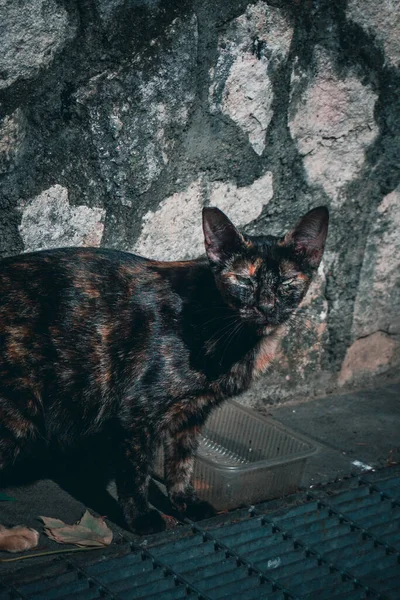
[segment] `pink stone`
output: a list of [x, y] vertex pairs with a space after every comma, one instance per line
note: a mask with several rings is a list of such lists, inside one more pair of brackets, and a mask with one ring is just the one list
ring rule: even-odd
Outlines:
[[379, 331], [368, 336], [357, 340], [348, 348], [339, 376], [338, 382], [340, 386], [359, 380], [363, 377], [376, 375], [387, 370], [393, 357], [398, 344], [394, 339], [387, 334]]

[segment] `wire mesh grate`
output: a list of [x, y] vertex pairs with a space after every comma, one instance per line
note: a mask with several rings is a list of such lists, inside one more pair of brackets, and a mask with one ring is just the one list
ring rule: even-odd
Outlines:
[[400, 593], [400, 477], [387, 470], [378, 474], [349, 481], [346, 489], [336, 490], [329, 488], [321, 492], [299, 496], [299, 505], [284, 509], [279, 507], [272, 510], [265, 504], [227, 515], [225, 519], [203, 523], [191, 523], [191, 532], [177, 531], [174, 541], [166, 540], [145, 547], [129, 544], [123, 557], [102, 560], [86, 567], [69, 560], [63, 574], [24, 584], [0, 585], [0, 600], [15, 598], [34, 600], [72, 599], [89, 600], [100, 598], [156, 600], [178, 600], [185, 597], [209, 600], [228, 598], [246, 600], [301, 600], [345, 598], [349, 600], [367, 598], [386, 600], [398, 600]]

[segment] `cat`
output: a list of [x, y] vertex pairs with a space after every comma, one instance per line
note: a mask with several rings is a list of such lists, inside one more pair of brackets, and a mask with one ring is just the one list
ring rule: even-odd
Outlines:
[[224, 213], [215, 207], [203, 208], [203, 227], [206, 255], [192, 261], [162, 262], [111, 249], [69, 248], [41, 251], [6, 258], [0, 262], [0, 472], [3, 478], [17, 466], [44, 456], [67, 455], [100, 439], [115, 457], [115, 476], [119, 501], [127, 526], [140, 535], [165, 529], [165, 519], [148, 505], [149, 474], [156, 449], [162, 441], [165, 445], [166, 484], [173, 507], [192, 520], [213, 514], [212, 507], [197, 497], [190, 483], [199, 430], [212, 409], [226, 399], [247, 390], [254, 378], [268, 368], [285, 327], [300, 303], [321, 260], [327, 235], [328, 211], [324, 206], [311, 210], [283, 237], [245, 235], [239, 232]]

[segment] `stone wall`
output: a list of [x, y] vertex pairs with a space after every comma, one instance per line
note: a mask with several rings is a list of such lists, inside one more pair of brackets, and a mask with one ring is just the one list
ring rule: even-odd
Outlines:
[[201, 206], [218, 205], [246, 232], [280, 234], [310, 208], [323, 203], [331, 207], [331, 225], [326, 255], [293, 330], [284, 343], [275, 369], [263, 378], [244, 400], [269, 402], [324, 393], [338, 386], [367, 385], [374, 378], [395, 376], [400, 362], [400, 130], [400, 0], [276, 0], [252, 2], [241, 0], [0, 0], [0, 251], [3, 256], [35, 249], [71, 245], [115, 247], [162, 259], [187, 258], [202, 253]]

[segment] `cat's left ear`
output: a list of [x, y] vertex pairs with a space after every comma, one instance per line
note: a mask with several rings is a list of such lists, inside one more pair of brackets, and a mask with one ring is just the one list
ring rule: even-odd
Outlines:
[[226, 259], [236, 252], [240, 252], [243, 248], [244, 241], [243, 237], [223, 212], [217, 208], [213, 207], [205, 207], [203, 210], [203, 228], [206, 252], [209, 259], [212, 263], [219, 264], [223, 264]]
[[322, 206], [313, 209], [300, 219], [294, 229], [287, 234], [284, 239], [284, 245], [294, 245], [295, 252], [304, 258], [313, 269], [319, 266], [324, 250], [328, 230], [329, 214], [327, 207]]

